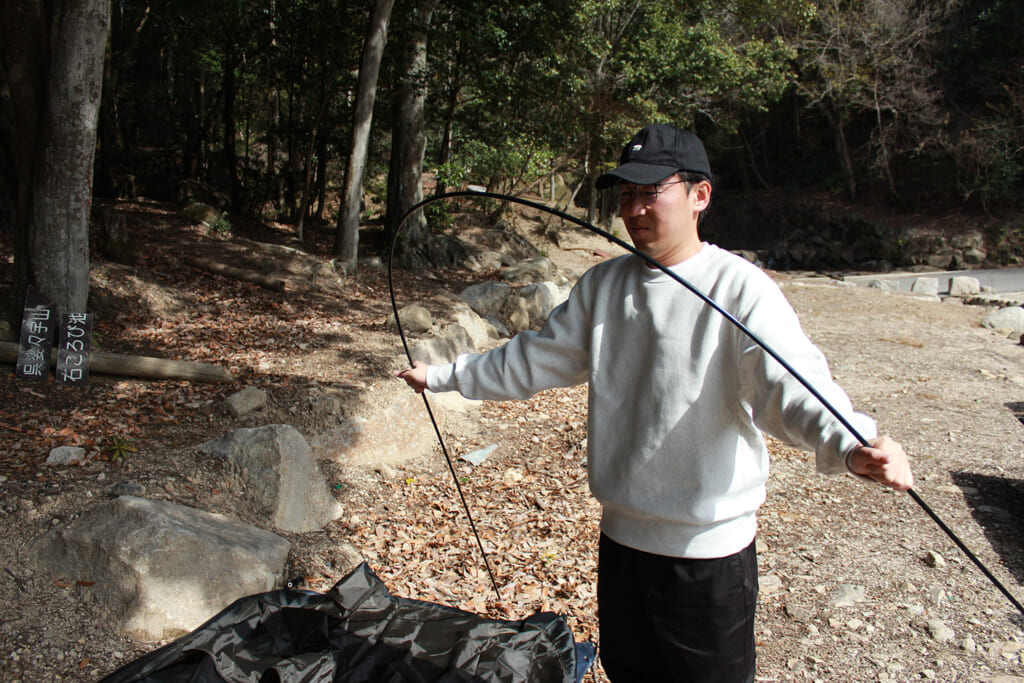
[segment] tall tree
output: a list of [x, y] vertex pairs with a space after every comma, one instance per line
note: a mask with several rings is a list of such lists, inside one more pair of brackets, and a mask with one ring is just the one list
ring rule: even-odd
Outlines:
[[0, 50], [14, 128], [13, 166], [16, 180], [14, 228], [15, 232], [15, 299], [21, 299], [29, 285], [35, 285], [63, 312], [85, 312], [89, 285], [88, 233], [97, 124], [103, 79], [103, 62], [110, 21], [110, 0], [61, 0], [43, 1], [3, 0], [0, 11], [3, 38]]
[[[426, 144], [425, 111], [427, 92], [427, 55], [429, 30], [434, 12], [439, 4], [439, 0], [428, 0], [417, 5], [411, 14], [408, 34], [404, 36], [405, 44], [398, 89], [394, 102], [391, 153], [389, 169], [385, 232], [389, 238], [394, 237], [400, 227], [399, 223], [409, 210], [423, 198], [422, 175]], [[409, 265], [428, 263], [430, 259], [426, 252], [432, 247], [427, 222], [422, 211], [410, 218], [410, 225], [397, 245], [397, 259]]]
[[335, 254], [347, 270], [355, 267], [358, 253], [359, 223], [362, 192], [378, 76], [386, 42], [389, 22], [394, 0], [375, 0], [372, 14], [364, 45], [360, 67], [354, 107], [351, 146], [345, 175], [343, 192], [336, 233]]
[[1024, 3], [1014, 0], [960, 0], [947, 29], [947, 47], [943, 52], [943, 67], [947, 97], [953, 104], [954, 119], [951, 132], [956, 170], [956, 190], [965, 199], [979, 198], [986, 207], [1020, 198], [1019, 181], [1024, 175], [1024, 46], [1019, 39], [1024, 27]]
[[932, 147], [942, 147], [946, 118], [936, 77], [938, 39], [944, 28], [950, 7], [943, 3], [922, 3], [915, 0], [869, 0], [852, 4], [837, 0], [823, 0], [801, 48], [801, 74], [795, 82], [809, 103], [821, 109], [831, 126], [849, 198], [857, 198], [856, 164], [848, 137], [850, 126], [856, 122], [868, 130], [866, 166], [886, 181], [890, 194], [897, 195], [897, 182], [893, 170], [893, 162], [897, 157]]

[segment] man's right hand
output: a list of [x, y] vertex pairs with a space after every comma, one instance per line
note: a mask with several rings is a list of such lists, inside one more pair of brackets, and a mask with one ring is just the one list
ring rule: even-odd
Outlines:
[[427, 387], [426, 378], [427, 374], [428, 364], [418, 361], [413, 361], [413, 367], [395, 372], [394, 376], [403, 380], [418, 393], [422, 393]]

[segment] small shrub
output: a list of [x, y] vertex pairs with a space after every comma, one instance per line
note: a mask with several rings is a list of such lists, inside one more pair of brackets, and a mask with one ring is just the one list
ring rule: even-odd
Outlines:
[[114, 436], [110, 438], [110, 443], [102, 450], [111, 462], [116, 462], [127, 459], [129, 454], [136, 452], [136, 449], [132, 440], [128, 438], [123, 438], [118, 436]]
[[215, 234], [223, 235], [228, 234], [233, 230], [227, 212], [222, 212], [212, 219], [209, 224], [210, 231]]

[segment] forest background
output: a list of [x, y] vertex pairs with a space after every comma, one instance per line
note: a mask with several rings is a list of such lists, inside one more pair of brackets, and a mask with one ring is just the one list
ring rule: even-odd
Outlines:
[[[347, 271], [357, 267], [361, 239], [388, 245], [400, 217], [427, 193], [476, 184], [499, 193], [531, 192], [585, 212], [588, 221], [608, 223], [616, 201], [591, 191], [593, 178], [615, 163], [623, 142], [646, 122], [667, 121], [704, 138], [716, 173], [716, 192], [763, 199], [825, 197], [896, 214], [921, 209], [979, 215], [996, 240], [1023, 234], [1017, 214], [1022, 177], [1024, 121], [1024, 6], [1012, 0], [551, 0], [442, 3], [436, 0], [210, 2], [69, 0], [50, 2], [6, 0], [0, 4], [0, 234], [15, 275], [5, 283], [6, 318], [16, 324], [28, 284], [36, 285], [64, 311], [86, 311], [93, 198], [137, 198], [184, 203], [198, 199], [216, 207], [215, 228], [227, 231], [233, 222], [254, 219], [285, 223], [307, 248], [332, 252]], [[443, 205], [434, 205], [397, 244], [406, 265], [444, 262], [443, 234], [452, 221]], [[709, 237], [729, 248], [749, 248], [775, 231], [762, 225], [744, 225], [733, 211], [708, 222]]]

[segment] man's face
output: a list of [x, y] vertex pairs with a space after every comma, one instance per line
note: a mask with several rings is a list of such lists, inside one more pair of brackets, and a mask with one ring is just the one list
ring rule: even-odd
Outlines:
[[627, 183], [620, 184], [620, 210], [623, 221], [634, 245], [640, 252], [667, 266], [676, 265], [698, 252], [701, 245], [697, 230], [697, 219], [700, 212], [707, 207], [710, 201], [711, 185], [706, 180], [686, 186], [677, 175], [672, 175], [656, 185], [638, 185]]

